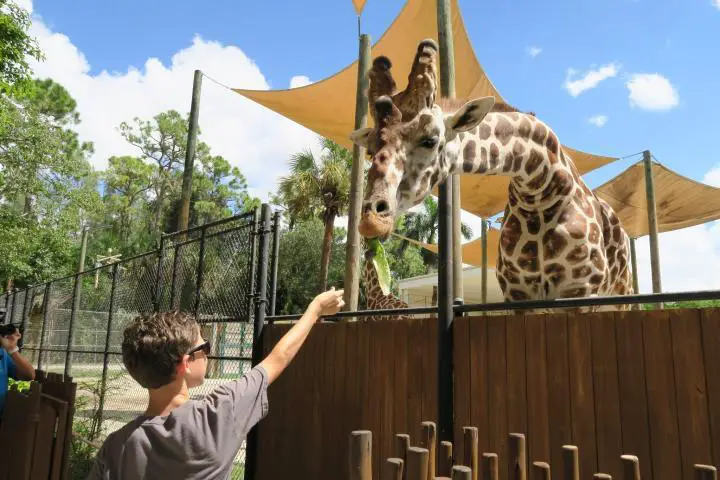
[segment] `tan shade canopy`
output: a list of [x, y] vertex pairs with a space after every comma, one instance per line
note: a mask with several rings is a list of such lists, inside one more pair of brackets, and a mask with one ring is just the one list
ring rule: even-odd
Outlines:
[[366, 0], [352, 0], [357, 15], [361, 14], [363, 9], [366, 2]]
[[[675, 172], [660, 164], [653, 162], [652, 166], [659, 233], [666, 232], [693, 226], [720, 219], [720, 189], [694, 181]], [[630, 237], [637, 238], [649, 234], [644, 166], [641, 160], [616, 177], [594, 190], [597, 195], [608, 203], [616, 212]]]
[[[482, 267], [482, 239], [478, 238], [462, 245], [462, 259], [463, 263], [472, 265], [478, 267]], [[500, 230], [493, 228], [488, 228], [488, 236], [487, 240], [488, 248], [488, 253], [487, 258], [488, 268], [495, 268], [500, 237]], [[404, 239], [425, 249], [438, 254], [438, 245], [425, 243], [398, 234], [394, 234], [396, 237]]]
[[[238, 93], [347, 148], [352, 148], [349, 136], [354, 128], [356, 89], [357, 85], [357, 60], [333, 76], [306, 86], [287, 90], [259, 90], [233, 89]], [[372, 47], [371, 58], [385, 54], [393, 63], [393, 74], [399, 91], [406, 87], [412, 60], [419, 42], [427, 37], [437, 40], [436, 0], [408, 0], [405, 6], [389, 28]], [[496, 102], [513, 103], [505, 101], [485, 73], [476, 57], [466, 31], [457, 0], [451, 0], [456, 82], [456, 97], [461, 98], [474, 98], [484, 96], [495, 96]], [[482, 216], [490, 216], [503, 211], [507, 200], [508, 179], [502, 177], [463, 176], [461, 180], [461, 209]], [[609, 157], [594, 155], [570, 148], [563, 147], [575, 162], [581, 175], [617, 159]], [[372, 119], [368, 116], [368, 123], [372, 126]]]

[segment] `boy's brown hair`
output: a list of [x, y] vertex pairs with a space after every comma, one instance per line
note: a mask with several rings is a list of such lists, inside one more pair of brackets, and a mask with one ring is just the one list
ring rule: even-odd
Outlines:
[[192, 348], [198, 337], [198, 324], [192, 315], [180, 312], [161, 312], [136, 317], [124, 330], [122, 346], [122, 354], [123, 362], [133, 379], [145, 388], [158, 388], [168, 384], [174, 380], [176, 366], [186, 352]]

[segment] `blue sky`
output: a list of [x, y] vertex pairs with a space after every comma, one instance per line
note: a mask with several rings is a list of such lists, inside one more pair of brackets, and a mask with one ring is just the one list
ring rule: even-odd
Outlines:
[[[720, 9], [709, 0], [678, 1], [658, 0], [561, 1], [549, 2], [482, 2], [463, 0], [458, 1], [478, 58], [504, 97], [521, 108], [534, 111], [553, 126], [567, 145], [596, 153], [622, 156], [648, 148], [664, 164], [698, 180], [720, 160], [712, 144], [720, 124], [714, 114], [720, 110], [720, 99], [715, 90], [720, 73], [720, 66], [714, 46], [720, 45]], [[33, 9], [51, 29], [65, 33], [85, 55], [94, 75], [103, 70], [123, 72], [131, 65], [141, 68], [148, 57], [156, 57], [165, 63], [197, 33], [205, 39], [238, 46], [259, 66], [272, 88], [287, 88], [290, 77], [304, 74], [314, 81], [329, 76], [353, 60], [356, 54], [356, 18], [351, 1], [323, 0], [246, 2], [223, 0], [210, 0], [200, 7], [194, 2], [184, 2], [127, 0], [118, 2], [36, 0]], [[660, 74], [671, 82], [679, 98], [678, 106], [664, 111], [647, 111], [630, 105], [626, 84], [633, 73]], [[405, 2], [400, 0], [368, 0], [362, 18], [363, 31], [376, 40], [399, 12]], [[591, 70], [610, 64], [618, 66], [616, 74], [574, 98], [563, 86], [569, 68], [577, 69], [576, 79]], [[636, 159], [630, 159], [587, 176], [593, 186], [619, 172]], [[608, 119], [601, 129], [587, 121], [589, 116], [604, 115]], [[535, 58], [527, 54], [528, 46], [542, 49]]]
[[[720, 186], [720, 157], [714, 143], [720, 131], [720, 97], [716, 86], [720, 77], [717, 47], [720, 43], [720, 0], [562, 0], [539, 2], [458, 0], [477, 58], [505, 99], [521, 109], [534, 111], [556, 131], [564, 144], [593, 153], [623, 157], [649, 148], [658, 160], [683, 175]], [[77, 101], [82, 123], [76, 127], [81, 138], [95, 143], [92, 165], [102, 170], [109, 156], [138, 154], [119, 134], [117, 126], [136, 117], [147, 119], [170, 108], [188, 112], [193, 70], [197, 68], [228, 85], [245, 88], [284, 88], [329, 77], [357, 57], [357, 20], [351, 0], [294, 0], [250, 2], [235, 0], [180, 1], [15, 0], [34, 11], [32, 33], [37, 36], [48, 60], [33, 67], [37, 76], [50, 77], [63, 84]], [[202, 139], [246, 174], [251, 194], [266, 199], [280, 175], [286, 174], [289, 155], [305, 147], [317, 147], [317, 135], [254, 103], [205, 80], [200, 115]], [[660, 235], [661, 267], [665, 291], [720, 288], [720, 221]], [[367, 0], [361, 29], [376, 41], [402, 9], [405, 0]], [[632, 157], [584, 176], [592, 188], [606, 181], [641, 158]], [[637, 241], [641, 292], [651, 291], [648, 238]], [[478, 233], [479, 218], [462, 216]]]

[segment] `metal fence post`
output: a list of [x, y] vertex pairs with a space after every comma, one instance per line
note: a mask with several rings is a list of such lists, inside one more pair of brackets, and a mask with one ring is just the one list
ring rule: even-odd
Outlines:
[[199, 256], [197, 273], [196, 288], [195, 302], [194, 309], [194, 315], [197, 319], [200, 304], [204, 267], [205, 239], [206, 241], [206, 228], [202, 228], [201, 233], [199, 251]]
[[255, 278], [257, 267], [257, 239], [259, 234], [258, 230], [259, 220], [258, 210], [255, 207], [253, 214], [253, 222], [251, 232], [251, 247], [249, 283], [248, 294], [248, 303], [247, 320], [248, 325], [252, 319], [254, 307], [255, 289]]
[[119, 263], [114, 263], [112, 269], [112, 280], [110, 296], [110, 302], [104, 351], [100, 396], [98, 406], [97, 419], [98, 417], [98, 428], [101, 428], [104, 406], [107, 381], [107, 376], [109, 357], [109, 349], [110, 345], [112, 324], [115, 311], [115, 300], [117, 285], [119, 277]]
[[20, 331], [23, 335], [20, 339], [18, 343], [19, 348], [22, 350], [24, 342], [25, 331], [27, 327], [30, 305], [34, 297], [34, 287], [32, 286], [26, 289], [22, 314], [21, 321]]
[[72, 352], [74, 328], [78, 309], [79, 309], [80, 291], [82, 280], [82, 274], [80, 273], [75, 274], [75, 279], [73, 291], [73, 297], [68, 335], [64, 373], [66, 377], [70, 377], [72, 368]]
[[273, 217], [273, 239], [272, 258], [270, 278], [271, 278], [270, 301], [269, 315], [273, 316], [276, 312], [277, 279], [278, 271], [279, 252], [280, 234], [280, 212], [276, 212]]
[[38, 357], [38, 370], [42, 370], [43, 349], [45, 341], [45, 335], [48, 315], [50, 295], [51, 295], [51, 288], [52, 282], [48, 282], [46, 285], [43, 300], [43, 320], [41, 328]]
[[13, 315], [13, 309], [15, 298], [15, 289], [13, 289], [8, 291], [6, 299], [6, 317], [7, 323], [12, 323]]
[[156, 271], [156, 276], [154, 288], [153, 292], [154, 298], [154, 306], [155, 312], [159, 312], [161, 306], [162, 292], [161, 280], [163, 273], [163, 267], [165, 256], [165, 241], [166, 237], [165, 233], [161, 233], [160, 244], [158, 252], [158, 265]]
[[18, 304], [17, 306], [18, 300], [18, 296], [19, 290], [15, 288], [13, 298], [13, 304], [12, 313], [9, 318], [10, 318], [11, 323], [13, 321], [15, 316], [18, 309]]
[[169, 310], [175, 310], [175, 300], [177, 284], [177, 273], [179, 258], [180, 246], [176, 245], [174, 248], [174, 252], [173, 267], [171, 279], [171, 287], [169, 305]]
[[[258, 293], [255, 305], [255, 315], [253, 333], [252, 356], [252, 366], [257, 365], [262, 359], [262, 333], [266, 314], [267, 294], [267, 282], [269, 254], [269, 241], [271, 212], [269, 204], [262, 204], [259, 254], [258, 283]], [[252, 479], [256, 478], [258, 438], [258, 427], [256, 424], [247, 435], [246, 454], [245, 478]]]

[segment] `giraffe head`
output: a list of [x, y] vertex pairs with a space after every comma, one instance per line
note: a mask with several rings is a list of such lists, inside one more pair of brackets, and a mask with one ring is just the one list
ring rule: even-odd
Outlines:
[[368, 238], [386, 238], [392, 231], [397, 217], [422, 201], [434, 187], [446, 177], [450, 166], [445, 160], [444, 148], [458, 133], [472, 129], [479, 124], [494, 105], [494, 97], [483, 97], [468, 102], [452, 113], [444, 113], [441, 107], [435, 103], [437, 84], [436, 58], [438, 50], [434, 40], [423, 40], [419, 45], [410, 73], [406, 90], [394, 95], [395, 84], [390, 72], [391, 64], [385, 56], [376, 59], [369, 74], [370, 82], [369, 97], [374, 126], [354, 131], [350, 136], [353, 142], [366, 148], [372, 163], [368, 171], [366, 191], [359, 228], [360, 234]]

